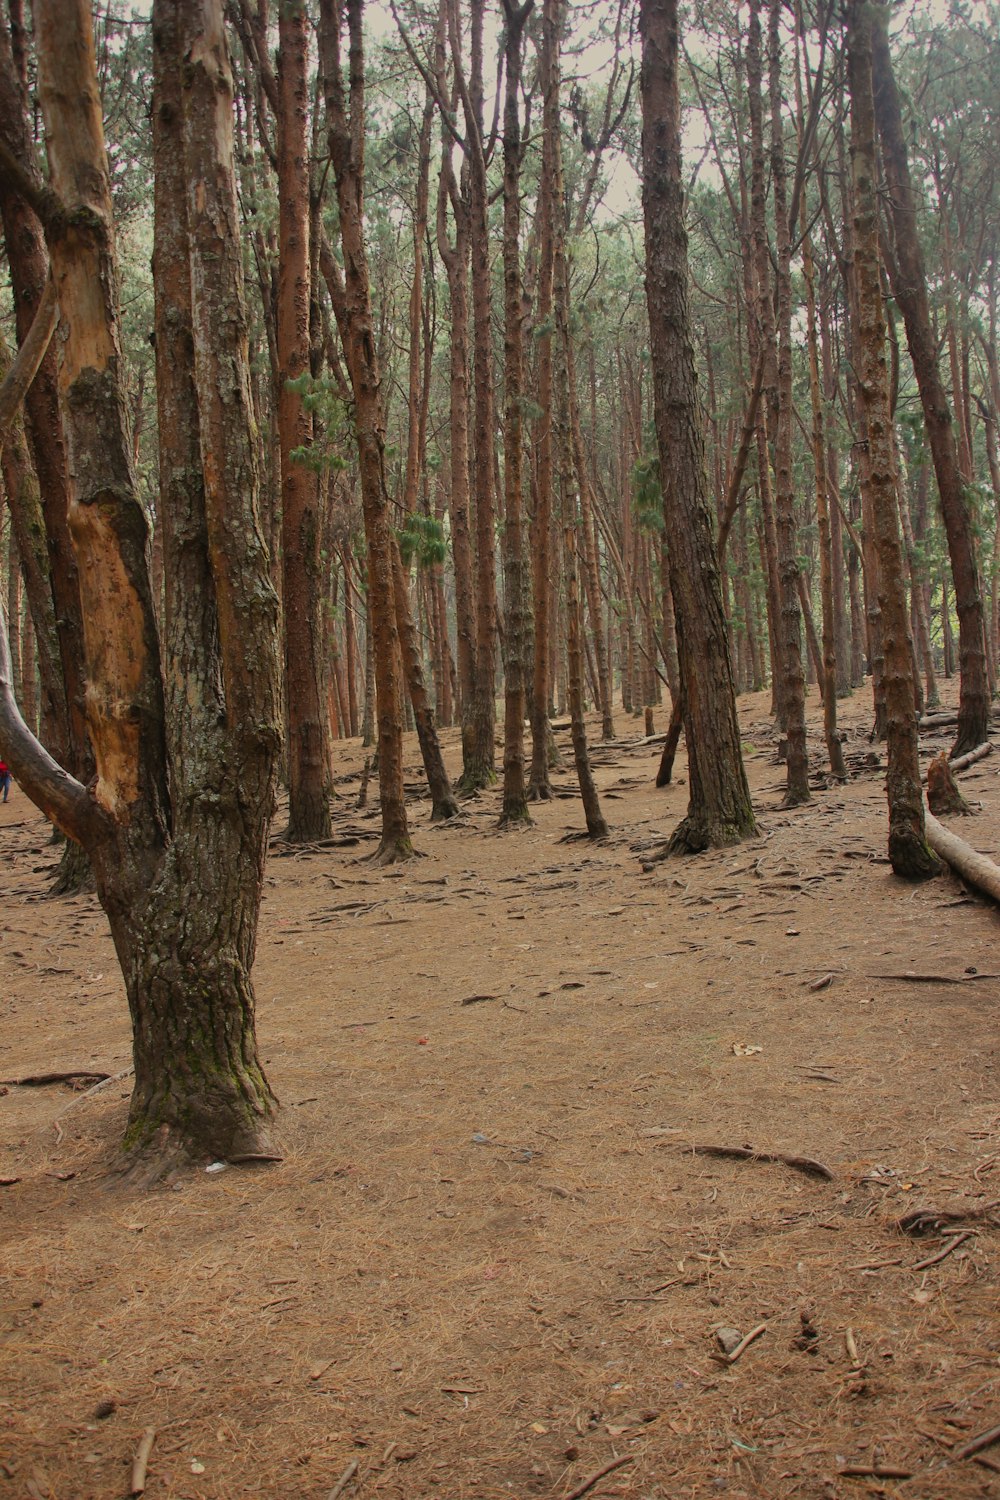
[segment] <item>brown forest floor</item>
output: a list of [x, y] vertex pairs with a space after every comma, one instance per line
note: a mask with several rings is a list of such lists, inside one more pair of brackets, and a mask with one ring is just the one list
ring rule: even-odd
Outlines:
[[[965, 1458], [961, 1446], [1000, 1421], [1000, 1236], [985, 1207], [1000, 1198], [997, 911], [949, 876], [913, 888], [894, 880], [886, 863], [883, 773], [868, 763], [869, 697], [842, 706], [853, 776], [793, 813], [780, 810], [782, 780], [764, 696], [740, 700], [761, 838], [734, 850], [640, 868], [687, 806], [683, 752], [677, 786], [653, 789], [659, 747], [594, 748], [612, 838], [600, 847], [564, 838], [582, 822], [568, 758], [555, 800], [520, 834], [495, 832], [499, 792], [475, 800], [461, 826], [429, 827], [427, 801], [412, 804], [421, 860], [383, 872], [356, 860], [374, 845], [377, 817], [353, 810], [363, 751], [342, 744], [338, 830], [358, 832], [359, 844], [270, 860], [256, 974], [261, 1047], [282, 1107], [283, 1164], [204, 1172], [141, 1194], [109, 1172], [127, 1109], [128, 1079], [84, 1099], [64, 1085], [0, 1089], [1, 1340], [0, 1349], [0, 1496], [117, 1497], [128, 1492], [130, 1460], [145, 1429], [155, 1427], [147, 1496], [325, 1499], [354, 1460], [344, 1499], [564, 1500], [618, 1458], [587, 1493], [596, 1497], [1000, 1497], [1000, 1444]], [[73, 1068], [116, 1074], [130, 1062], [128, 1019], [105, 921], [93, 898], [44, 899], [55, 857], [41, 820], [17, 789], [0, 815], [4, 883], [0, 978], [4, 1079]], [[984, 851], [1000, 851], [1000, 755], [963, 775], [964, 792], [984, 806], [960, 831]], [[828, 1181], [778, 1161], [719, 1159], [689, 1149], [708, 1142], [818, 1159], [834, 1174]], [[900, 1231], [899, 1218], [921, 1207], [974, 1215], [919, 1239]], [[731, 1367], [718, 1361], [720, 1327], [746, 1333], [767, 1326]]]

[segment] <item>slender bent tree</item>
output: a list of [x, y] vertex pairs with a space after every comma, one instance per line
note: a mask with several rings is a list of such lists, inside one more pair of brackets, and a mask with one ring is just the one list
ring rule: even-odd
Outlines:
[[720, 577], [707, 492], [704, 445], [688, 305], [687, 235], [684, 226], [678, 66], [678, 0], [640, 0], [643, 194], [646, 254], [646, 283], [653, 376], [654, 411], [664, 493], [664, 514], [684, 710], [684, 728], [688, 752], [690, 800], [687, 815], [672, 835], [665, 852], [682, 852], [735, 843], [757, 831], [742, 759]]
[[873, 6], [872, 44], [874, 81], [874, 107], [882, 151], [894, 251], [886, 258], [892, 292], [903, 316], [909, 351], [922, 405], [925, 427], [935, 472], [954, 579], [956, 608], [959, 622], [960, 694], [957, 734], [951, 755], [963, 754], [988, 738], [990, 709], [984, 610], [976, 561], [972, 519], [961, 474], [955, 426], [938, 365], [936, 337], [931, 322], [925, 273], [899, 98], [893, 72], [887, 32], [888, 16], [885, 5]]
[[[47, 715], [48, 742], [59, 761], [85, 784], [95, 769], [87, 732], [83, 670], [83, 625], [76, 561], [68, 530], [68, 472], [58, 394], [55, 349], [48, 345], [24, 397], [24, 425], [37, 484], [32, 483], [25, 470], [26, 485], [12, 484], [7, 474], [8, 498], [16, 526], [30, 494], [38, 492], [44, 525], [42, 537], [48, 557], [48, 576], [43, 589], [50, 599], [59, 656], [47, 663], [49, 635], [42, 622], [45, 611], [39, 581], [30, 579], [31, 553], [24, 524], [19, 544], [35, 621], [43, 690], [51, 699], [57, 692], [65, 704]], [[31, 202], [13, 184], [0, 180], [0, 204], [19, 346], [24, 347], [41, 306], [50, 274], [43, 228]], [[13, 33], [0, 24], [0, 140], [22, 165], [35, 189], [42, 187], [35, 156], [32, 105], [23, 50], [13, 46]], [[63, 893], [78, 889], [91, 875], [80, 845], [68, 840], [54, 890]], [[54, 681], [56, 662], [61, 668], [61, 681]]]
[[44, 222], [60, 307], [59, 371], [71, 479], [69, 522], [83, 597], [86, 704], [97, 777], [88, 789], [62, 769], [30, 734], [12, 702], [5, 636], [0, 647], [0, 732], [18, 780], [36, 803], [88, 850], [123, 972], [132, 1019], [135, 1079], [126, 1144], [160, 1159], [180, 1151], [243, 1159], [272, 1154], [269, 1131], [275, 1102], [257, 1057], [251, 979], [267, 832], [273, 807], [279, 743], [277, 606], [259, 521], [232, 134], [233, 93], [220, 0], [156, 0], [154, 7], [157, 348], [167, 595], [162, 669], [147, 562], [147, 521], [135, 487], [119, 337], [112, 210], [88, 0], [36, 0], [34, 13], [51, 187], [34, 203]]
[[862, 483], [868, 489], [878, 561], [879, 595], [885, 663], [886, 730], [888, 766], [886, 784], [889, 809], [888, 853], [895, 874], [916, 879], [935, 873], [940, 864], [926, 843], [915, 706], [913, 656], [904, 584], [897, 507], [889, 381], [885, 354], [886, 328], [882, 298], [878, 233], [872, 69], [872, 8], [870, 0], [850, 0], [847, 9], [847, 58], [851, 108], [851, 169], [854, 203], [854, 268], [858, 317], [858, 388], [865, 419], [868, 461], [862, 470]]

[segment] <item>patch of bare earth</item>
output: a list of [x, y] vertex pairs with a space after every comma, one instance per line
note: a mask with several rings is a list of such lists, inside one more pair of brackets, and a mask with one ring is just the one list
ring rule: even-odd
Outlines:
[[[357, 860], [376, 846], [377, 816], [353, 808], [364, 752], [339, 745], [338, 836], [359, 842], [271, 858], [256, 975], [262, 1053], [282, 1103], [283, 1164], [193, 1172], [146, 1194], [125, 1188], [111, 1170], [128, 1104], [129, 1022], [106, 924], [93, 898], [44, 899], [57, 851], [18, 789], [0, 815], [4, 876], [0, 984], [4, 1080], [68, 1071], [113, 1075], [108, 1086], [6, 1083], [0, 1100], [3, 1348], [0, 1383], [0, 1496], [122, 1497], [143, 1432], [156, 1429], [145, 1482], [149, 1500], [329, 1496], [461, 1500], [515, 1497], [899, 1497], [904, 1500], [1000, 1495], [1000, 1444], [964, 1452], [1000, 1420], [1000, 1240], [990, 1206], [1000, 1200], [997, 911], [949, 875], [915, 888], [896, 881], [886, 863], [882, 769], [866, 764], [869, 699], [843, 706], [853, 779], [786, 813], [765, 698], [741, 700], [760, 839], [735, 849], [641, 868], [686, 808], [687, 786], [653, 789], [659, 746], [594, 747], [612, 838], [602, 846], [564, 839], [583, 824], [567, 749], [557, 797], [524, 833], [496, 834], [499, 792], [473, 801], [462, 824], [430, 828], [426, 800], [412, 804], [420, 860], [382, 872]], [[987, 853], [1000, 851], [1000, 754], [965, 773], [961, 787], [983, 810], [957, 830]], [[957, 1215], [908, 1234], [899, 1221], [920, 1209]], [[704, 1146], [753, 1147], [756, 1157], [701, 1154]], [[638, 740], [639, 725], [620, 714], [620, 733]]]

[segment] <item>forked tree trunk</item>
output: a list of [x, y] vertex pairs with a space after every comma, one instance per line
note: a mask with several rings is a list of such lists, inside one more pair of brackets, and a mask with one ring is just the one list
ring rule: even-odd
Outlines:
[[936, 873], [940, 867], [926, 840], [913, 683], [913, 655], [908, 623], [897, 512], [889, 386], [885, 357], [886, 331], [882, 300], [878, 237], [872, 73], [872, 8], [868, 0], [847, 0], [847, 55], [851, 108], [851, 163], [854, 200], [854, 257], [858, 319], [858, 388], [865, 415], [868, 462], [861, 478], [868, 490], [879, 569], [879, 597], [886, 664], [885, 679], [888, 765], [886, 783], [889, 812], [888, 852], [894, 873], [911, 879]]
[[757, 831], [742, 760], [733, 681], [704, 463], [704, 438], [698, 408], [694, 356], [688, 308], [687, 236], [684, 227], [678, 67], [679, 38], [676, 0], [641, 0], [643, 201], [646, 238], [646, 277], [654, 388], [654, 408], [664, 487], [664, 512], [677, 631], [680, 677], [684, 696], [690, 796], [687, 816], [673, 835], [667, 848], [679, 851], [736, 843]]
[[59, 370], [73, 483], [69, 514], [84, 600], [87, 700], [98, 778], [90, 790], [62, 772], [13, 716], [0, 659], [0, 720], [16, 774], [31, 796], [89, 851], [123, 972], [133, 1023], [135, 1078], [127, 1142], [138, 1150], [156, 1144], [233, 1158], [271, 1154], [268, 1130], [274, 1102], [257, 1058], [250, 976], [278, 747], [277, 609], [257, 514], [238, 224], [232, 161], [232, 92], [220, 5], [159, 0], [154, 10], [157, 309], [162, 480], [173, 520], [167, 650], [171, 719], [168, 733], [146, 554], [146, 520], [133, 480], [117, 322], [113, 231], [89, 5], [39, 0], [35, 8], [40, 88], [54, 192], [60, 205], [46, 226], [62, 316]]

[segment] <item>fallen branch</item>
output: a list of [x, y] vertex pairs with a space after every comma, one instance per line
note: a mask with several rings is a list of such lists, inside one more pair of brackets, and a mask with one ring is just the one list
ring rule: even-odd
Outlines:
[[942, 826], [931, 812], [925, 812], [925, 833], [927, 842], [936, 854], [953, 867], [966, 882], [981, 890], [1000, 905], [1000, 867]]
[[950, 767], [953, 773], [962, 770], [991, 754], [994, 748], [992, 742], [988, 741], [981, 744], [970, 751], [950, 761]]
[[152, 1449], [154, 1445], [157, 1433], [155, 1428], [149, 1427], [145, 1431], [139, 1444], [132, 1464], [129, 1496], [134, 1497], [143, 1495], [146, 1485], [147, 1468]]
[[744, 1336], [730, 1353], [713, 1353], [710, 1357], [718, 1362], [730, 1366], [736, 1362], [750, 1345], [767, 1331], [767, 1323], [761, 1323]]
[[878, 972], [866, 974], [865, 978], [914, 983], [941, 984], [961, 984], [986, 980], [994, 980], [1000, 978], [1000, 974], [992, 972], [955, 975], [909, 971], [902, 972]]
[[359, 1465], [357, 1459], [353, 1459], [347, 1466], [327, 1496], [327, 1500], [337, 1500], [357, 1473]]
[[596, 1472], [566, 1495], [563, 1500], [579, 1500], [593, 1488], [601, 1479], [618, 1469], [636, 1460], [630, 1454], [613, 1460]]
[[972, 1236], [975, 1231], [967, 1230], [961, 1232], [948, 1241], [944, 1247], [934, 1254], [912, 1265], [910, 1269], [914, 1271], [924, 1270], [942, 1261], [958, 1247]]
[[961, 1459], [969, 1458], [1000, 1440], [1000, 1425], [996, 1425], [972, 1438], [959, 1448], [954, 1451], [954, 1457]]
[[834, 1174], [828, 1167], [811, 1158], [780, 1152], [759, 1151], [749, 1147], [741, 1147], [704, 1144], [695, 1144], [689, 1148], [696, 1154], [730, 1159], [779, 1164], [786, 1165], [807, 1175], [833, 1181]]
[[913, 1470], [898, 1466], [882, 1464], [865, 1465], [861, 1464], [849, 1464], [838, 1468], [837, 1473], [844, 1476], [901, 1479], [908, 1479], [912, 1477]]

